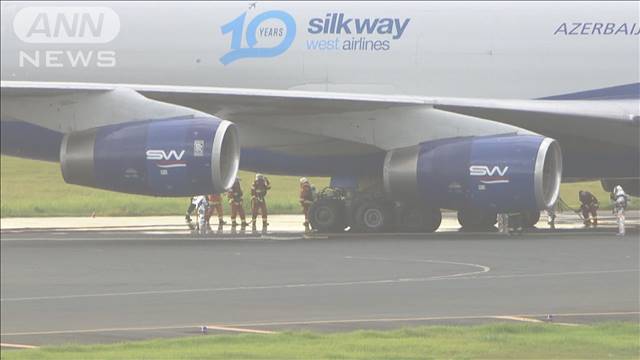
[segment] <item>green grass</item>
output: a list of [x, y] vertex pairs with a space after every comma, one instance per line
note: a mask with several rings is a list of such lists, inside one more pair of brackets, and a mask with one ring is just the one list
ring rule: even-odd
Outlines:
[[[58, 163], [54, 163], [1, 156], [1, 217], [87, 216], [95, 212], [99, 216], [183, 215], [188, 203], [188, 198], [162, 198], [124, 194], [72, 185], [64, 183]], [[273, 186], [268, 197], [269, 211], [273, 213], [288, 214], [301, 212], [298, 200], [298, 178], [285, 176], [268, 176]], [[598, 181], [564, 184], [561, 188], [561, 196], [571, 207], [578, 208], [577, 194], [580, 189], [591, 191], [600, 200], [602, 209], [610, 208], [609, 196], [601, 187]], [[239, 172], [245, 192], [245, 209], [250, 207], [250, 186], [255, 173]], [[329, 183], [328, 178], [309, 178], [319, 191]], [[633, 197], [630, 208], [636, 209], [640, 208], [640, 200]], [[225, 210], [229, 214], [228, 203]]]
[[[578, 197], [579, 190], [586, 190], [592, 193], [600, 202], [600, 209], [612, 209], [613, 204], [609, 197], [609, 193], [604, 190], [598, 181], [594, 181], [592, 182], [565, 183], [561, 185], [561, 197], [567, 204], [573, 208], [578, 209], [580, 205]], [[640, 209], [640, 198], [636, 197], [631, 197], [628, 209], [633, 209], [635, 210]]]
[[2, 351], [2, 359], [62, 359], [66, 360], [81, 359], [429, 359], [436, 358], [471, 359], [638, 359], [640, 355], [640, 326], [632, 323], [608, 323], [590, 326], [571, 327], [547, 324], [518, 324], [511, 323], [473, 326], [436, 326], [409, 328], [391, 331], [358, 331], [346, 333], [321, 333], [297, 332], [272, 335], [211, 335], [167, 340], [163, 339], [107, 345], [71, 345], [30, 350]]
[[[164, 198], [126, 194], [66, 184], [62, 178], [59, 164], [55, 163], [1, 156], [1, 217], [90, 216], [95, 210], [97, 216], [183, 215], [188, 205], [189, 198]], [[273, 188], [268, 195], [269, 212], [274, 213], [301, 213], [300, 206], [298, 202], [299, 188], [298, 178], [287, 176], [268, 176]], [[250, 189], [255, 173], [240, 172], [245, 198], [244, 206], [248, 211], [250, 207]], [[328, 184], [328, 178], [309, 178], [319, 190]], [[229, 209], [225, 201], [227, 215]]]

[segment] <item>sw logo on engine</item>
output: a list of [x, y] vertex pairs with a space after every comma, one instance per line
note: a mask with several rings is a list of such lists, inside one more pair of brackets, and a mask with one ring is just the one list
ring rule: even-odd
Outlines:
[[501, 167], [497, 166], [490, 167], [485, 165], [473, 165], [469, 167], [470, 176], [477, 176], [481, 177], [480, 182], [487, 184], [505, 183], [509, 183], [509, 180], [505, 178], [505, 176], [509, 168], [508, 166]]
[[176, 150], [170, 150], [167, 152], [164, 150], [146, 150], [146, 160], [157, 160], [156, 166], [163, 168], [167, 168], [186, 167], [186, 161], [182, 160], [186, 150], [182, 150], [179, 152]]

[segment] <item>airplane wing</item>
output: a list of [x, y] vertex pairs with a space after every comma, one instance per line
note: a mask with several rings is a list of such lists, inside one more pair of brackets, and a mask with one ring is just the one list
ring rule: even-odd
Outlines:
[[585, 141], [593, 141], [604, 145], [608, 143], [637, 150], [640, 142], [640, 100], [636, 98], [617, 100], [536, 100], [452, 98], [299, 91], [129, 84], [31, 82], [2, 81], [3, 119], [6, 105], [21, 98], [39, 98], [64, 100], [66, 96], [81, 94], [103, 94], [124, 89], [136, 92], [157, 103], [170, 104], [207, 113], [244, 125], [307, 134], [308, 138], [300, 138], [300, 144], [317, 141], [319, 136], [325, 139], [338, 139], [356, 144], [368, 145], [368, 149], [388, 149], [413, 145], [419, 141], [421, 134], [413, 136], [379, 136], [388, 133], [390, 126], [407, 128], [407, 123], [413, 122], [429, 123], [429, 113], [423, 110], [452, 113], [476, 118], [478, 122], [488, 120], [493, 124], [499, 123], [509, 125], [506, 129], [524, 129], [571, 143], [577, 146]]

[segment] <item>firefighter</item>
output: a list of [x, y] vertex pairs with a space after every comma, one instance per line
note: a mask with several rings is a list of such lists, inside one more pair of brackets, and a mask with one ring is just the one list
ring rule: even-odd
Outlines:
[[309, 221], [309, 210], [314, 200], [313, 189], [310, 183], [307, 178], [304, 177], [300, 179], [300, 203], [302, 207], [305, 218], [304, 224], [305, 232], [310, 232]]
[[617, 235], [621, 236], [625, 236], [625, 211], [629, 201], [629, 197], [624, 191], [622, 187], [619, 185], [614, 188], [612, 196], [614, 203], [613, 213], [617, 216], [618, 231]]
[[252, 223], [254, 228], [256, 225], [256, 221], [259, 211], [262, 216], [263, 227], [266, 227], [268, 225], [267, 218], [267, 213], [266, 196], [268, 191], [271, 187], [268, 179], [264, 175], [260, 174], [256, 174], [255, 180], [252, 186], [251, 192], [252, 198]]
[[597, 199], [594, 195], [587, 191], [581, 190], [579, 193], [579, 199], [581, 203], [580, 209], [582, 213], [584, 219], [584, 223], [585, 227], [594, 226], [592, 227], [597, 227], [598, 223], [597, 216], [597, 211], [599, 207], [599, 203]]
[[206, 220], [207, 224], [211, 223], [210, 222], [210, 218], [215, 211], [217, 214], [219, 219], [218, 224], [220, 226], [225, 225], [223, 218], [223, 212], [221, 196], [220, 194], [208, 194], [209, 209], [207, 213]]
[[237, 176], [233, 185], [228, 191], [227, 193], [231, 207], [231, 214], [232, 226], [235, 227], [238, 225], [235, 218], [239, 215], [241, 220], [241, 225], [243, 228], [248, 225], [246, 221], [245, 214], [243, 207], [243, 194], [240, 183], [240, 178]]

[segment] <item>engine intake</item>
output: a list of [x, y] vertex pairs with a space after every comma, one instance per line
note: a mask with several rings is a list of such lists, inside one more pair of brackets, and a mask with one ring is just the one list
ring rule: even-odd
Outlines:
[[545, 209], [553, 205], [558, 197], [562, 174], [562, 158], [560, 146], [555, 140], [535, 135], [502, 135], [498, 136], [454, 138], [426, 142], [415, 146], [390, 151], [386, 156], [383, 171], [385, 189], [390, 196], [397, 200], [423, 201], [427, 204], [443, 208], [458, 209], [468, 208], [489, 209], [499, 212]]
[[189, 196], [199, 194], [219, 193], [232, 186], [239, 168], [240, 145], [236, 126], [231, 122], [212, 117], [198, 118], [155, 120], [149, 120], [105, 126], [67, 134], [63, 139], [60, 151], [60, 162], [64, 180], [68, 183], [129, 193], [160, 196]]

